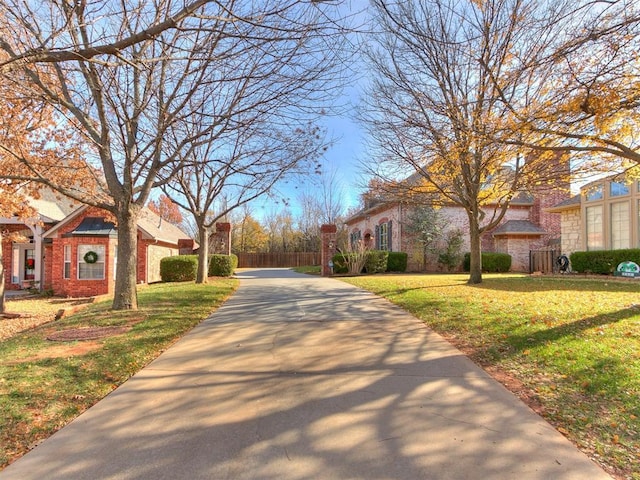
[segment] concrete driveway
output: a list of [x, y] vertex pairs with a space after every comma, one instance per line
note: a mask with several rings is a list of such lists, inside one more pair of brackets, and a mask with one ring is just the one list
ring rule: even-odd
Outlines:
[[285, 269], [240, 271], [241, 287], [221, 308], [126, 383], [52, 437], [0, 473], [0, 480], [91, 479], [254, 479], [275, 480], [322, 479], [534, 479], [577, 480], [610, 478], [553, 428], [458, 351], [416, 319], [382, 299], [337, 280], [300, 275]]

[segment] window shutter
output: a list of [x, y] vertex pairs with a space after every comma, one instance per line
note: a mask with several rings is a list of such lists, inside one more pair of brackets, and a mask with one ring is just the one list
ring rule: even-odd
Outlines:
[[377, 251], [380, 247], [380, 228], [377, 224], [375, 227], [375, 248]]
[[388, 236], [388, 251], [393, 251], [392, 244], [392, 222], [391, 219], [388, 223], [388, 232], [387, 230]]

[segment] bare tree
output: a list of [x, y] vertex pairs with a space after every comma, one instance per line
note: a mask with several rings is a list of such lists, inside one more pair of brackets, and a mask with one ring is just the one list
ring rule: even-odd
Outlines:
[[[208, 121], [200, 121], [221, 92], [217, 90], [216, 69], [244, 53], [262, 58], [262, 65], [273, 66], [256, 72], [267, 89], [270, 82], [294, 81], [300, 77], [325, 82], [336, 72], [326, 67], [333, 51], [331, 42], [340, 31], [330, 11], [334, 7], [301, 0], [279, 0], [250, 2], [198, 0], [186, 4], [175, 0], [142, 1], [90, 0], [70, 3], [44, 0], [35, 7], [29, 0], [7, 0], [0, 5], [0, 13], [7, 26], [0, 38], [0, 48], [8, 58], [2, 65], [2, 74], [10, 81], [27, 79], [31, 97], [41, 99], [57, 109], [64, 124], [86, 143], [86, 161], [96, 169], [87, 168], [85, 175], [94, 177], [99, 187], [91, 191], [72, 191], [49, 178], [40, 166], [23, 159], [31, 171], [30, 178], [46, 184], [86, 204], [105, 209], [114, 215], [118, 228], [118, 262], [113, 309], [137, 309], [136, 278], [136, 250], [137, 218], [152, 189], [169, 180], [203, 143], [209, 142], [217, 126], [226, 119], [210, 117]], [[315, 114], [314, 102], [327, 98], [327, 89], [315, 90], [313, 82], [306, 82], [299, 91], [300, 106]], [[295, 111], [283, 109], [280, 114], [295, 117]], [[266, 103], [255, 108], [271, 108]]]
[[302, 250], [317, 252], [320, 248], [320, 228], [322, 224], [336, 224], [338, 228], [338, 236], [344, 236], [344, 227], [341, 221], [344, 213], [344, 190], [338, 170], [329, 166], [321, 168], [319, 174], [310, 179], [310, 186], [300, 193], [297, 199], [301, 209], [296, 222], [303, 238]]
[[542, 169], [544, 156], [532, 156], [529, 151], [516, 145], [506, 146], [495, 140], [495, 136], [509, 127], [510, 112], [501, 99], [518, 94], [518, 79], [506, 74], [520, 48], [529, 40], [532, 24], [536, 22], [534, 3], [517, 0], [489, 0], [481, 2], [462, 2], [450, 0], [391, 2], [384, 0], [373, 0], [374, 17], [378, 31], [368, 55], [374, 77], [362, 117], [370, 132], [376, 157], [365, 167], [384, 184], [397, 186], [402, 190], [431, 195], [435, 202], [454, 204], [464, 208], [468, 219], [471, 253], [470, 283], [480, 283], [482, 279], [481, 254], [481, 235], [497, 226], [503, 218], [514, 195], [531, 181], [532, 176], [556, 174], [555, 169]]
[[[191, 213], [198, 230], [199, 258], [196, 283], [207, 283], [209, 240], [210, 234], [216, 223], [235, 209], [269, 192], [277, 182], [291, 172], [305, 167], [322, 149], [321, 137], [317, 135], [317, 128], [311, 127], [306, 130], [299, 127], [293, 128], [289, 131], [275, 132], [278, 122], [271, 116], [278, 111], [275, 107], [264, 112], [255, 103], [246, 107], [253, 117], [250, 122], [239, 122], [240, 126], [229, 129], [198, 148], [190, 149], [190, 158], [185, 158], [185, 164], [172, 181], [165, 184], [162, 188], [179, 206]], [[244, 95], [241, 101], [257, 102]], [[285, 92], [276, 98], [281, 101]], [[265, 88], [255, 88], [260, 92], [264, 92]]]

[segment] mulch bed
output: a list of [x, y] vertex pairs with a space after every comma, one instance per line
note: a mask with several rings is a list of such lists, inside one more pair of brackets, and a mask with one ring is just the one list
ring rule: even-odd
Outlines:
[[103, 338], [109, 336], [125, 333], [131, 329], [132, 325], [124, 325], [122, 326], [92, 327], [72, 329], [62, 330], [47, 336], [47, 340], [63, 342], [68, 341], [72, 341], [93, 340]]

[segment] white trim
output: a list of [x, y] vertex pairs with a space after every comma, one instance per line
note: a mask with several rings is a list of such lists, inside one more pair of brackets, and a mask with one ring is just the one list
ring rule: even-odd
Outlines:
[[53, 238], [53, 233], [54, 233], [73, 219], [77, 217], [80, 213], [84, 212], [88, 207], [87, 205], [83, 205], [78, 208], [72, 212], [66, 217], [55, 225], [53, 227], [43, 234], [42, 238]]

